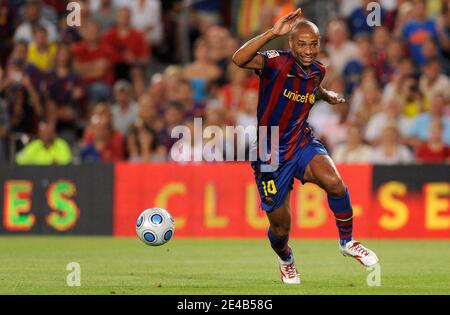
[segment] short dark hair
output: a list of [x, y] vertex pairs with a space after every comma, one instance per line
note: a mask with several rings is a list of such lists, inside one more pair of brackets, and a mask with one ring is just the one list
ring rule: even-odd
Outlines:
[[320, 31], [316, 24], [310, 21], [310, 20], [303, 19], [298, 22], [295, 25], [290, 32], [289, 35], [290, 39], [299, 29], [306, 27], [304, 28], [309, 28], [315, 32], [320, 38]]

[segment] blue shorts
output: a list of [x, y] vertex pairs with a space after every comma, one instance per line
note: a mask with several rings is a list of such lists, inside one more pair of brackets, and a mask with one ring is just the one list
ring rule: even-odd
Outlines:
[[293, 187], [294, 178], [295, 178], [303, 182], [304, 174], [307, 166], [314, 156], [318, 154], [323, 155], [328, 155], [327, 149], [317, 140], [315, 139], [297, 151], [298, 152], [288, 161], [281, 163], [274, 172], [261, 172], [260, 167], [262, 162], [252, 162], [252, 165], [261, 200], [261, 206], [264, 211], [271, 211], [282, 206], [288, 193]]

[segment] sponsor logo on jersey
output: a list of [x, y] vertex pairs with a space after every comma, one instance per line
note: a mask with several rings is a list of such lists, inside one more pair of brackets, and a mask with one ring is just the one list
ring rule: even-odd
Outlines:
[[283, 93], [284, 96], [289, 99], [295, 101], [299, 103], [304, 103], [308, 102], [312, 105], [315, 101], [315, 95], [313, 94], [307, 93], [306, 95], [302, 94], [297, 93], [299, 92], [294, 92], [290, 91], [287, 89], [285, 89]]

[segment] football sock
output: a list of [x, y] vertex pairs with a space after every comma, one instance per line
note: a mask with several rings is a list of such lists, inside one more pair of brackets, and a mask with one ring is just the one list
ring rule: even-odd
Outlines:
[[291, 250], [289, 246], [288, 245], [288, 241], [289, 237], [287, 236], [283, 238], [279, 238], [274, 235], [269, 227], [267, 234], [271, 244], [271, 247], [282, 260], [285, 261], [289, 260], [291, 257]]
[[337, 197], [328, 195], [328, 203], [330, 208], [333, 212], [335, 217], [336, 223], [338, 229], [340, 241], [340, 245], [343, 246], [348, 242], [352, 240], [353, 216], [353, 210], [351, 204], [349, 195], [347, 189], [345, 195], [341, 197]]

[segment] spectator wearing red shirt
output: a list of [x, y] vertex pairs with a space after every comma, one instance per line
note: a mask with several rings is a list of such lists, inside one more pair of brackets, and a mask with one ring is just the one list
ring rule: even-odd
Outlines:
[[96, 103], [109, 100], [111, 96], [111, 88], [114, 78], [113, 68], [115, 56], [114, 51], [107, 43], [101, 41], [99, 27], [93, 20], [87, 21], [82, 31], [82, 35], [83, 39], [79, 42], [74, 44], [72, 50], [74, 62], [74, 70], [81, 80], [86, 90], [87, 98], [90, 103]]
[[143, 34], [131, 26], [131, 22], [130, 9], [127, 7], [121, 7], [117, 12], [117, 21], [116, 26], [107, 31], [103, 38], [104, 42], [112, 45], [117, 56], [114, 68], [116, 79], [124, 79], [132, 82], [137, 95], [141, 95], [144, 91], [145, 87], [144, 77], [145, 69], [149, 61], [149, 46]]
[[108, 105], [101, 103], [96, 105], [91, 116], [90, 123], [85, 133], [83, 141], [83, 146], [81, 152], [81, 157], [83, 162], [95, 162], [99, 161], [104, 162], [111, 162], [123, 160], [125, 155], [124, 148], [124, 140], [119, 131], [115, 130], [112, 121], [112, 115]]
[[220, 104], [228, 110], [235, 112], [243, 107], [243, 96], [246, 91], [252, 89], [257, 89], [258, 86], [255, 87], [253, 83], [253, 77], [251, 77], [248, 71], [244, 69], [238, 67], [232, 63], [230, 63], [227, 70], [227, 75], [229, 83], [220, 88], [219, 94], [220, 100]]
[[450, 147], [446, 145], [443, 141], [443, 129], [441, 120], [437, 119], [433, 119], [430, 124], [429, 131], [429, 137], [428, 141], [421, 144], [418, 148], [416, 152], [416, 158], [418, 162], [427, 163], [441, 163], [450, 162]]

